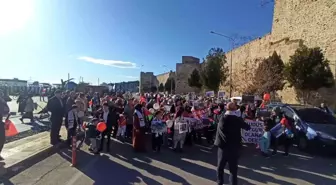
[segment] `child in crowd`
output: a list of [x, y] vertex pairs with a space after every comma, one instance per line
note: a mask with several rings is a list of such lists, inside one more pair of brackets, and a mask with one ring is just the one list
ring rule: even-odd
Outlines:
[[268, 153], [269, 149], [271, 140], [271, 135], [269, 126], [268, 121], [269, 120], [271, 119], [264, 120], [266, 119], [262, 118], [264, 122], [264, 132], [260, 139], [259, 140], [259, 145], [261, 152], [264, 157], [269, 157], [269, 151]]
[[152, 120], [151, 126], [152, 136], [152, 147], [153, 151], [158, 152], [160, 152], [160, 149], [163, 142], [163, 134], [166, 132], [167, 128], [165, 124], [161, 119], [162, 119], [162, 113], [161, 111], [157, 111], [154, 116], [155, 116]]
[[125, 138], [126, 128], [126, 119], [123, 114], [120, 114], [120, 116], [118, 120], [118, 127], [117, 136], [119, 140], [123, 140]]
[[99, 119], [95, 118], [86, 126], [87, 130], [87, 138], [89, 138], [90, 142], [90, 146], [89, 151], [94, 152], [92, 153], [97, 154], [99, 153], [98, 148], [98, 139], [101, 134], [97, 129], [97, 125], [99, 121]]

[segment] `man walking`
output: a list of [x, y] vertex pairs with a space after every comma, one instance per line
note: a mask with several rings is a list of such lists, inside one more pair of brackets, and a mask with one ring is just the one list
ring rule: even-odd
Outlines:
[[227, 162], [229, 164], [230, 178], [230, 183], [233, 185], [238, 185], [238, 161], [240, 153], [241, 143], [241, 129], [248, 130], [251, 128], [242, 118], [236, 116], [236, 112], [237, 108], [233, 101], [227, 104], [227, 109], [224, 115], [220, 119], [217, 129], [215, 144], [218, 148], [217, 176], [217, 185], [224, 185], [224, 170]]
[[64, 113], [64, 105], [61, 98], [61, 91], [57, 90], [55, 92], [55, 96], [51, 98], [48, 102], [47, 106], [47, 110], [51, 112], [50, 120], [51, 122], [50, 142], [53, 145], [55, 145], [59, 143], [60, 142], [59, 133], [62, 125]]

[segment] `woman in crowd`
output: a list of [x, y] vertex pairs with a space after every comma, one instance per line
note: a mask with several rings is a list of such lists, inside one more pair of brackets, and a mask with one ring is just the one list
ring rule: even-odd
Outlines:
[[33, 111], [35, 110], [35, 104], [32, 98], [34, 96], [31, 94], [29, 94], [26, 100], [24, 101], [26, 101], [24, 111], [24, 113], [20, 119], [20, 120], [23, 124], [23, 120], [26, 119], [30, 119], [31, 123], [35, 122], [34, 121]]
[[141, 104], [137, 104], [135, 107], [135, 111], [133, 115], [134, 116], [133, 131], [133, 138], [132, 136], [133, 142], [133, 148], [135, 152], [146, 152], [145, 132], [145, 125], [146, 127], [144, 115], [142, 111], [142, 106]]
[[187, 132], [188, 132], [188, 126], [187, 121], [183, 116], [184, 108], [180, 106], [175, 116], [175, 120], [173, 126], [173, 150], [176, 151], [177, 151], [177, 145], [180, 144], [180, 146], [179, 151], [182, 152]]

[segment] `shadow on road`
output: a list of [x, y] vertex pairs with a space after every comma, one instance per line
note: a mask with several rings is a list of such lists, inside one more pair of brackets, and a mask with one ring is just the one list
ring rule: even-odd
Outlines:
[[[86, 163], [79, 164], [77, 168], [96, 182], [97, 185], [104, 184], [112, 181], [119, 185], [137, 183], [142, 182], [146, 184], [163, 184], [156, 179], [165, 179], [177, 184], [191, 184], [189, 178], [200, 178], [215, 182], [216, 176], [216, 149], [204, 146], [196, 145], [190, 147], [186, 147], [184, 153], [174, 153], [168, 149], [164, 148], [160, 154], [151, 152], [143, 153], [134, 153], [131, 147], [128, 143], [115, 142], [111, 141], [111, 153], [100, 156], [94, 156], [82, 151], [78, 153], [78, 161], [89, 161], [93, 158], [97, 158], [94, 165], [90, 167], [85, 167]], [[293, 149], [294, 152], [288, 157], [283, 157], [280, 153], [276, 156], [266, 159], [260, 156], [256, 149], [252, 146], [243, 148], [240, 162], [239, 173], [239, 184], [267, 184], [271, 182], [277, 184], [286, 185], [305, 184], [309, 183], [314, 184], [335, 185], [335, 180], [336, 168], [334, 168], [335, 161], [298, 153]], [[228, 179], [228, 173], [224, 179]], [[107, 181], [105, 177], [109, 177]], [[150, 174], [145, 176], [144, 174]]]
[[28, 130], [21, 132], [14, 136], [10, 137], [6, 137], [6, 143], [8, 143], [14, 141], [30, 136], [46, 131], [50, 131], [51, 126], [51, 122], [50, 121], [40, 120], [39, 121], [27, 123], [23, 123], [32, 127]]
[[[126, 167], [120, 164], [113, 161], [106, 155], [90, 155], [88, 152], [78, 151], [78, 156], [77, 160], [82, 162], [77, 165], [75, 167], [87, 176], [94, 181], [94, 185], [101, 185], [112, 184], [110, 183], [121, 185], [125, 185], [143, 182], [146, 184], [157, 185], [162, 184], [152, 179], [144, 176], [139, 172], [135, 170]], [[59, 152], [59, 154], [70, 162], [71, 162], [71, 151], [69, 150], [67, 151]], [[91, 163], [86, 161], [93, 161]]]

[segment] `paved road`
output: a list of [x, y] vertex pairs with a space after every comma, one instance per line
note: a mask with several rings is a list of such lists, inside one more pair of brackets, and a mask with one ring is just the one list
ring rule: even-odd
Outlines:
[[[216, 150], [205, 147], [197, 146], [187, 148], [183, 154], [174, 153], [166, 149], [160, 154], [153, 153], [141, 154], [134, 154], [129, 144], [122, 144], [116, 141], [112, 143], [113, 151], [109, 154], [101, 154], [101, 156], [94, 156], [86, 152], [80, 152], [78, 155], [78, 164], [76, 168], [69, 167], [69, 162], [71, 154], [66, 150], [53, 155], [32, 166], [28, 169], [7, 180], [3, 180], [5, 185], [26, 185], [30, 184], [39, 185], [113, 185], [145, 184], [154, 185], [161, 184], [206, 185], [215, 184], [216, 170]], [[336, 175], [335, 160], [319, 157], [315, 157], [297, 152], [291, 153], [290, 157], [284, 157], [280, 155], [267, 159], [263, 158], [258, 155], [253, 147], [245, 147], [242, 156], [240, 163], [239, 174], [240, 184], [255, 184], [306, 185], [314, 184], [323, 185], [334, 185], [336, 181]]]
[[[38, 122], [35, 124], [30, 123], [30, 121], [29, 119], [25, 119], [23, 125], [22, 122], [18, 119], [22, 117], [21, 116], [17, 111], [18, 111], [18, 105], [15, 100], [10, 101], [12, 102], [8, 102], [8, 105], [12, 114], [14, 111], [15, 115], [10, 116], [10, 120], [14, 123], [16, 127], [19, 132], [24, 132], [30, 130], [35, 129], [34, 126], [36, 127], [39, 126], [44, 126], [44, 124], [40, 122]], [[34, 102], [38, 104], [39, 105], [38, 109], [33, 113], [36, 113], [41, 110], [41, 106], [43, 108], [45, 107], [47, 102], [40, 101], [39, 97], [33, 97]], [[47, 100], [47, 98], [44, 99]]]
[[[36, 122], [31, 123], [29, 119], [24, 119], [24, 123], [23, 124], [20, 120], [21, 116], [17, 111], [18, 111], [18, 105], [15, 100], [10, 101], [12, 102], [8, 102], [8, 105], [12, 114], [10, 118], [10, 119], [14, 124], [19, 133], [19, 134], [12, 137], [8, 137], [6, 138], [6, 142], [10, 142], [16, 140], [29, 136], [39, 133], [43, 131], [47, 131], [50, 130], [50, 122], [48, 119], [38, 120], [34, 121]], [[34, 102], [38, 104], [39, 105], [37, 109], [37, 110], [34, 111], [34, 116], [40, 116], [36, 114], [36, 113], [46, 106], [47, 102], [40, 101], [39, 97], [33, 97]]]

